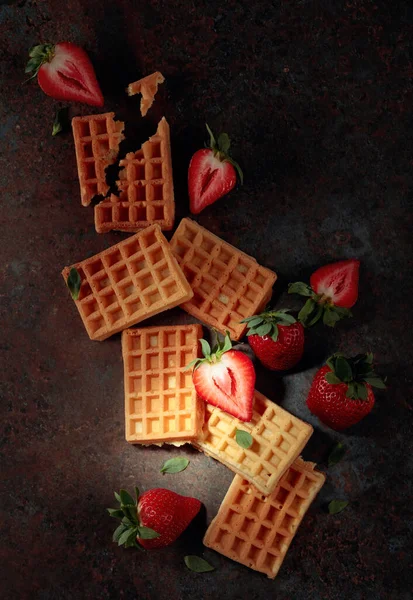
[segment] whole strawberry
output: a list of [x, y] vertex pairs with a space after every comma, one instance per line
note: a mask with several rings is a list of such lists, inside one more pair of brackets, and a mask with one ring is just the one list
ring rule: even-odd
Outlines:
[[358, 295], [359, 267], [361, 263], [357, 260], [352, 259], [337, 262], [320, 268], [313, 273], [310, 278], [310, 286], [302, 282], [290, 283], [287, 292], [309, 297], [298, 315], [298, 319], [307, 327], [312, 326], [322, 318], [325, 325], [332, 327], [341, 319], [352, 316], [349, 309], [356, 303]]
[[249, 343], [255, 354], [262, 364], [269, 369], [274, 370], [288, 370], [295, 366], [300, 360], [302, 356], [304, 348], [304, 329], [302, 324], [296, 321], [294, 317], [288, 313], [289, 309], [281, 309], [277, 311], [267, 311], [260, 314], [247, 318], [241, 321], [248, 324], [248, 330], [247, 334]]
[[191, 213], [196, 214], [200, 213], [205, 207], [213, 203], [233, 189], [236, 183], [238, 173], [242, 185], [243, 182], [243, 174], [240, 167], [228, 154], [230, 146], [230, 139], [226, 133], [220, 134], [217, 141], [210, 128], [206, 125], [210, 138], [210, 144], [209, 148], [198, 150], [193, 156], [190, 163], [188, 173], [188, 183], [190, 202], [190, 209]]
[[326, 425], [337, 431], [343, 430], [357, 423], [363, 418], [370, 413], [375, 403], [375, 399], [372, 387], [383, 389], [387, 388], [384, 383], [375, 373], [373, 367], [373, 357], [371, 353], [357, 355], [353, 358], [346, 359], [343, 355], [337, 353], [330, 357], [325, 364], [316, 374], [312, 383], [307, 400], [307, 405], [311, 412], [315, 415]]
[[139, 496], [139, 490], [135, 488], [136, 500], [126, 490], [120, 490], [119, 494], [115, 493], [115, 497], [120, 502], [120, 507], [116, 509], [107, 509], [110, 515], [121, 520], [121, 523], [114, 533], [112, 540], [126, 547], [143, 547], [149, 549], [170, 545], [179, 537], [198, 513], [201, 507], [201, 502], [195, 498], [182, 496], [165, 488], [155, 488], [148, 491]]

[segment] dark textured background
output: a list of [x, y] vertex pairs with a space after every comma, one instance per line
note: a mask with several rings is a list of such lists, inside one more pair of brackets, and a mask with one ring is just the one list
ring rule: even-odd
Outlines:
[[[411, 2], [362, 0], [221, 1], [215, 0], [135, 1], [82, 0], [14, 1], [0, 2], [0, 162], [1, 184], [0, 240], [1, 246], [1, 526], [2, 596], [23, 599], [216, 599], [412, 599], [411, 321], [408, 316], [412, 286], [411, 230], [413, 59], [411, 53], [413, 10]], [[320, 462], [329, 479], [305, 519], [274, 582], [206, 549], [204, 556], [217, 567], [214, 573], [197, 576], [183, 565], [183, 554], [202, 551], [200, 540], [207, 521], [213, 517], [233, 476], [226, 468], [191, 449], [136, 448], [124, 442], [122, 366], [119, 334], [102, 343], [90, 342], [59, 273], [62, 267], [95, 253], [122, 239], [122, 234], [97, 235], [93, 228], [93, 209], [81, 208], [71, 132], [51, 138], [52, 113], [58, 104], [43, 94], [35, 81], [22, 85], [28, 49], [39, 41], [74, 41], [89, 51], [105, 96], [105, 108], [126, 119], [128, 139], [121, 150], [138, 148], [164, 113], [171, 125], [178, 218], [188, 214], [186, 174], [189, 157], [205, 141], [205, 120], [216, 131], [228, 131], [233, 141], [233, 155], [244, 168], [246, 184], [202, 213], [199, 222], [279, 273], [274, 299], [279, 300], [289, 280], [306, 280], [314, 268], [339, 258], [361, 258], [360, 298], [352, 319], [330, 332], [320, 327], [308, 332], [308, 350], [300, 370], [282, 378], [258, 368], [258, 389], [316, 427], [304, 457]], [[207, 512], [175, 546], [145, 554], [119, 549], [110, 541], [114, 524], [104, 510], [113, 503], [113, 490], [138, 484], [143, 489], [161, 485], [201, 499]], [[379, 394], [374, 412], [348, 433], [339, 435], [323, 427], [309, 413], [304, 402], [313, 374], [329, 352], [339, 349], [346, 353], [374, 350], [380, 373], [389, 375], [389, 391]], [[123, 89], [131, 81], [158, 68], [167, 78], [147, 119], [139, 117], [138, 98], [127, 98]], [[191, 458], [191, 466], [181, 475], [162, 477], [158, 470], [164, 459], [182, 453]], [[331, 445], [340, 438], [349, 447], [345, 460], [328, 470], [324, 461]], [[188, 315], [178, 309], [150, 320], [154, 324], [190, 322]], [[338, 516], [328, 516], [324, 505], [333, 498], [349, 499], [349, 507]], [[92, 112], [87, 106], [71, 105], [71, 116]]]

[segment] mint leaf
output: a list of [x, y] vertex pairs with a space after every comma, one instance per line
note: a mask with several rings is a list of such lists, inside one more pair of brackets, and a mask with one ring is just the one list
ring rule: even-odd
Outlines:
[[334, 447], [330, 453], [328, 459], [328, 467], [334, 466], [336, 464], [343, 458], [346, 452], [346, 447], [340, 442], [338, 442]]
[[250, 448], [253, 443], [253, 439], [250, 433], [247, 432], [243, 430], [236, 429], [236, 434], [235, 438], [238, 445], [243, 448], [246, 449]]
[[340, 513], [342, 511], [348, 506], [349, 502], [344, 500], [333, 500], [329, 503], [328, 508], [328, 510], [329, 514], [333, 514], [332, 515]]
[[165, 473], [172, 474], [181, 472], [187, 468], [190, 462], [187, 458], [183, 457], [175, 457], [165, 461], [160, 471], [161, 473]]
[[78, 300], [80, 291], [81, 283], [81, 278], [79, 273], [76, 268], [72, 267], [70, 270], [69, 275], [66, 282], [69, 289], [72, 297], [74, 300]]
[[185, 564], [189, 570], [199, 573], [209, 572], [215, 570], [215, 568], [202, 558], [195, 555], [186, 555], [184, 559]]
[[143, 526], [139, 526], [137, 529], [137, 537], [141, 539], [155, 539], [161, 536], [160, 535], [160, 534], [153, 530], [153, 529]]

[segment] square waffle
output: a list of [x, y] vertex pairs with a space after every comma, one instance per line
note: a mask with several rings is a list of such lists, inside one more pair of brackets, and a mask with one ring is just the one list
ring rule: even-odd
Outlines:
[[187, 325], [128, 329], [122, 333], [122, 351], [124, 363], [125, 405], [126, 441], [133, 443], [148, 444], [173, 443], [179, 445], [196, 437], [202, 429], [204, 414], [204, 403], [197, 396], [192, 383], [192, 373], [184, 368], [188, 363], [199, 356], [199, 340], [202, 336], [202, 325]]
[[313, 469], [316, 465], [298, 458], [289, 468], [280, 480], [274, 492], [269, 496], [265, 497], [252, 485], [240, 476], [236, 475], [224, 499], [216, 516], [211, 523], [203, 540], [204, 544], [229, 558], [255, 570], [266, 574], [271, 580], [276, 577], [293, 538], [307, 510], [325, 482], [325, 475]]
[[158, 225], [154, 225], [94, 256], [64, 269], [62, 274], [66, 282], [72, 267], [76, 268], [81, 278], [81, 285], [79, 297], [75, 302], [90, 338], [94, 340], [102, 340], [151, 316], [178, 305], [192, 296], [192, 291], [174, 257], [167, 242]]
[[106, 180], [105, 168], [114, 163], [119, 151], [119, 144], [124, 138], [123, 134], [124, 122], [114, 121], [114, 112], [73, 118], [72, 124], [81, 194], [82, 205], [87, 206], [97, 194], [106, 195], [109, 189]]
[[[195, 447], [219, 461], [233, 471], [251, 482], [264, 494], [272, 493], [282, 475], [301, 452], [312, 434], [313, 430], [311, 426], [292, 415], [257, 391], [254, 392], [253, 415], [251, 422], [242, 422], [217, 407], [207, 404], [205, 408], [205, 420], [202, 435], [192, 442]], [[253, 437], [253, 443], [249, 449], [242, 448], [236, 441], [236, 429], [247, 431]]]
[[128, 96], [131, 96], [140, 93], [142, 96], [140, 106], [140, 111], [142, 116], [145, 116], [152, 105], [158, 89], [158, 85], [164, 82], [165, 80], [163, 76], [160, 72], [156, 72], [130, 84], [127, 89]]
[[246, 325], [240, 321], [263, 310], [271, 298], [273, 285], [277, 277], [274, 272], [259, 265], [256, 260], [216, 236], [192, 220], [185, 218], [180, 223], [170, 242], [173, 251], [184, 273], [194, 292], [193, 298], [182, 305], [183, 309], [200, 320], [223, 333], [229, 330], [232, 340], [240, 340], [246, 329]]
[[156, 134], [143, 144], [140, 150], [134, 153], [128, 153], [119, 163], [123, 168], [119, 174], [120, 179], [117, 183], [120, 190], [120, 196], [113, 195], [95, 206], [95, 225], [97, 233], [105, 233], [111, 230], [134, 232], [138, 231], [152, 224], [157, 223], [163, 231], [172, 229], [174, 222], [175, 210], [169, 125], [164, 117], [159, 123]]

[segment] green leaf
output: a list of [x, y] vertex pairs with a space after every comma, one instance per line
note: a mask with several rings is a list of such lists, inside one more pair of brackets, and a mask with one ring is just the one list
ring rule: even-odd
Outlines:
[[210, 148], [215, 150], [216, 146], [216, 141], [213, 133], [208, 124], [205, 124], [210, 137]]
[[189, 570], [199, 573], [210, 572], [216, 569], [202, 558], [195, 555], [186, 555], [184, 559], [185, 564]]
[[333, 384], [338, 384], [342, 383], [340, 379], [332, 372], [329, 372], [325, 374], [325, 378], [328, 383]]
[[240, 180], [240, 184], [243, 185], [244, 179], [243, 171], [242, 170], [240, 166], [236, 161], [231, 158], [227, 156], [225, 159], [225, 162], [229, 162], [235, 169]]
[[221, 133], [218, 137], [218, 147], [219, 151], [225, 153], [223, 154], [227, 154], [231, 145], [229, 136], [225, 133]]
[[323, 323], [328, 326], [333, 327], [334, 327], [336, 323], [340, 320], [340, 316], [335, 312], [329, 309], [330, 308], [325, 308], [323, 316]]
[[381, 378], [377, 377], [367, 377], [363, 380], [373, 387], [380, 389], [387, 389], [387, 387]]
[[135, 504], [131, 504], [127, 505], [121, 504], [121, 508], [125, 516], [131, 523], [136, 524], [138, 523], [137, 508]]
[[64, 107], [56, 110], [55, 117], [53, 124], [52, 131], [52, 136], [56, 135], [65, 129], [68, 122], [68, 108]]
[[114, 492], [115, 497], [118, 502], [121, 503], [121, 499], [120, 495], [116, 492]]
[[362, 400], [366, 400], [368, 396], [368, 390], [365, 384], [360, 382], [356, 382], [355, 386], [357, 395], [358, 398]]
[[275, 342], [278, 340], [279, 332], [278, 326], [275, 324], [274, 323], [273, 328], [271, 335], [271, 339]]
[[298, 320], [304, 325], [306, 322], [308, 318], [312, 313], [316, 307], [316, 304], [312, 298], [309, 298], [305, 303], [298, 315]]
[[316, 304], [316, 309], [306, 323], [306, 327], [310, 327], [314, 325], [317, 321], [318, 322], [322, 315], [324, 310], [322, 305], [318, 304]]
[[200, 359], [198, 358], [191, 361], [185, 366], [184, 370], [187, 370], [193, 367], [199, 363]]
[[224, 353], [232, 349], [232, 343], [231, 341], [229, 332], [227, 330], [224, 343], [222, 349], [222, 353]]
[[333, 500], [329, 503], [328, 508], [328, 510], [329, 514], [333, 514], [332, 515], [340, 513], [343, 510], [348, 506], [349, 502], [344, 500]]
[[144, 526], [139, 526], [137, 529], [137, 534], [138, 538], [143, 539], [155, 539], [159, 537], [161, 535], [152, 529]]
[[136, 499], [136, 503], [138, 502], [139, 496], [140, 495], [138, 487], [135, 486], [135, 493]]
[[210, 345], [207, 340], [203, 339], [199, 339], [200, 342], [203, 354], [206, 358], [209, 358], [211, 355], [211, 349]]
[[282, 312], [276, 312], [274, 316], [275, 316], [280, 323], [281, 324], [294, 324], [296, 321], [295, 317], [289, 314]]
[[373, 353], [369, 352], [365, 354], [365, 361], [370, 364], [374, 363], [373, 362]]
[[272, 324], [270, 323], [264, 323], [264, 324], [254, 328], [254, 332], [256, 335], [263, 336], [267, 335], [272, 329]]
[[298, 294], [302, 296], [306, 296], [309, 297], [313, 296], [313, 291], [310, 286], [302, 282], [296, 282], [288, 285], [288, 293], [291, 294]]
[[250, 433], [247, 432], [243, 430], [236, 429], [236, 434], [235, 438], [238, 445], [243, 448], [246, 449], [250, 448], [253, 443], [253, 439]]
[[326, 364], [333, 372], [334, 370], [334, 363], [335, 357], [334, 355], [330, 357], [326, 360]]
[[249, 327], [254, 327], [264, 322], [264, 318], [260, 316], [255, 316], [251, 317], [241, 320], [240, 323], [247, 323]]
[[357, 397], [357, 392], [355, 384], [355, 382], [351, 382], [348, 384], [348, 388], [346, 392], [346, 397], [353, 399], [356, 399]]
[[135, 529], [131, 531], [128, 527], [120, 536], [118, 540], [117, 539], [119, 547], [120, 546], [126, 542], [132, 535], [136, 535]]
[[107, 510], [110, 516], [116, 518], [120, 518], [121, 520], [124, 516], [124, 514], [122, 510], [118, 509], [108, 508]]
[[337, 356], [335, 363], [335, 372], [337, 376], [341, 381], [345, 382], [349, 382], [353, 379], [353, 375], [351, 367], [348, 361], [342, 356]]
[[76, 268], [72, 267], [70, 270], [68, 278], [66, 283], [70, 291], [71, 295], [74, 300], [78, 300], [81, 284], [81, 278], [79, 273]]
[[190, 462], [187, 458], [183, 457], [175, 457], [165, 461], [160, 471], [161, 473], [165, 473], [172, 474], [181, 472], [187, 468]]
[[123, 524], [120, 524], [114, 532], [112, 538], [113, 542], [118, 542], [119, 540], [119, 539], [124, 532], [128, 530], [128, 527]]
[[337, 464], [344, 456], [346, 452], [346, 447], [340, 442], [338, 442], [334, 447], [330, 453], [328, 459], [328, 467], [331, 467]]
[[122, 505], [130, 505], [134, 506], [135, 504], [135, 502], [131, 495], [125, 490], [121, 489], [120, 492], [120, 496]]

